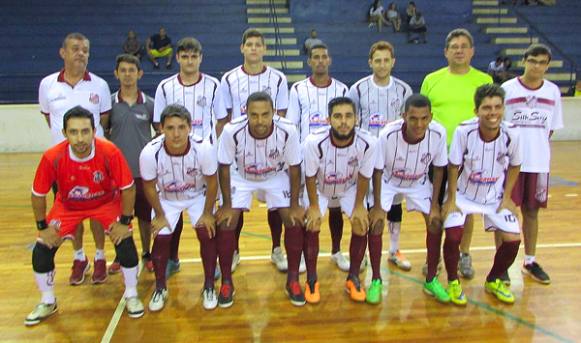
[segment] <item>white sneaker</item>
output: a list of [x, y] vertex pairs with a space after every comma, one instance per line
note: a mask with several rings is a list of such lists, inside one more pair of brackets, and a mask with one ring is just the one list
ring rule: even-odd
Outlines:
[[299, 268], [299, 273], [303, 273], [306, 272], [306, 264], [304, 254], [301, 254], [301, 258]]
[[150, 311], [155, 312], [162, 310], [165, 305], [165, 302], [168, 296], [168, 292], [167, 289], [156, 289], [153, 293], [150, 301], [148, 307]]
[[47, 318], [58, 311], [56, 300], [55, 303], [51, 304], [39, 303], [34, 309], [25, 319], [24, 324], [27, 326], [31, 326], [35, 325], [39, 323], [46, 318]]
[[281, 247], [277, 247], [273, 249], [271, 256], [271, 262], [276, 265], [277, 269], [282, 272], [287, 271], [288, 267], [288, 265], [287, 260], [282, 251]]
[[340, 270], [347, 272], [349, 271], [350, 263], [348, 259], [339, 251], [336, 253], [331, 255], [332, 262], [336, 262], [335, 263]]
[[143, 316], [144, 312], [144, 308], [143, 304], [140, 299], [136, 296], [134, 297], [126, 298], [126, 308], [128, 316], [132, 318], [139, 318]]
[[216, 292], [214, 288], [204, 288], [202, 294], [203, 301], [203, 305], [204, 309], [208, 310], [212, 310], [216, 308], [218, 305], [218, 298]]
[[412, 266], [410, 261], [398, 250], [394, 253], [390, 252], [389, 254], [388, 261], [390, 262], [402, 270], [407, 271], [411, 270]]
[[238, 265], [240, 264], [240, 255], [238, 251], [236, 250], [235, 249], [233, 256], [231, 271], [233, 273]]

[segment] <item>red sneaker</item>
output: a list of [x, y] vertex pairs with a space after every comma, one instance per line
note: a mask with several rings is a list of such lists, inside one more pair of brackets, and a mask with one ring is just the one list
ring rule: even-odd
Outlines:
[[84, 261], [76, 260], [75, 259], [73, 263], [71, 275], [69, 279], [69, 284], [72, 285], [79, 285], [83, 283], [85, 279], [85, 274], [89, 273], [90, 267], [89, 261], [86, 257]]
[[111, 263], [111, 264], [108, 269], [108, 274], [116, 274], [120, 272], [121, 272], [121, 267], [119, 261], [115, 260]]
[[107, 278], [107, 273], [106, 260], [102, 259], [98, 260], [94, 260], [94, 269], [92, 277], [92, 283], [95, 284], [100, 284], [105, 282]]

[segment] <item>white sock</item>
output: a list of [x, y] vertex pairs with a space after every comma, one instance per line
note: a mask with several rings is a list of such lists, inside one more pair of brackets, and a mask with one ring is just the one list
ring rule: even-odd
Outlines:
[[397, 252], [399, 249], [399, 240], [400, 236], [401, 222], [390, 222], [388, 223], [388, 227], [390, 234], [390, 247], [389, 252], [393, 254]]
[[103, 249], [97, 249], [95, 253], [95, 260], [105, 260], [105, 254]]
[[85, 261], [86, 257], [85, 253], [83, 248], [74, 251], [74, 260]]
[[136, 288], [138, 280], [138, 266], [136, 266], [131, 268], [121, 267], [122, 272], [125, 286], [125, 290], [124, 297], [128, 298], [137, 296], [137, 288]]
[[34, 273], [36, 282], [39, 290], [40, 290], [42, 295], [41, 298], [41, 302], [47, 304], [51, 304], [55, 303], [54, 286], [54, 275], [55, 273], [54, 270], [47, 273]]
[[525, 265], [529, 265], [535, 262], [535, 256], [533, 255], [525, 255], [524, 263]]

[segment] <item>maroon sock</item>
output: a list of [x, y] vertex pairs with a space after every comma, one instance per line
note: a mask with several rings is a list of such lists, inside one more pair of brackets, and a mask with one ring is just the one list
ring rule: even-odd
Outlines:
[[372, 279], [380, 279], [381, 277], [380, 270], [382, 250], [382, 234], [372, 234], [370, 231], [368, 234], [368, 240], [369, 256], [372, 269]]
[[235, 231], [235, 240], [236, 238], [235, 245], [235, 250], [239, 252], [240, 252], [239, 246], [239, 242], [242, 229], [244, 222], [244, 213], [245, 212], [241, 211], [237, 225]]
[[270, 228], [272, 240], [272, 250], [277, 247], [280, 247], [281, 243], [282, 227], [282, 219], [280, 215], [278, 210], [274, 210], [272, 211], [268, 211], [267, 219], [268, 217], [268, 223]]
[[494, 262], [491, 270], [486, 279], [489, 282], [493, 281], [501, 276], [513, 263], [518, 253], [519, 248], [520, 240], [514, 241], [504, 241], [501, 245], [497, 250], [494, 258]]
[[170, 249], [170, 254], [169, 258], [175, 261], [179, 260], [178, 252], [179, 248], [180, 239], [183, 228], [183, 212], [180, 216], [175, 228], [174, 232], [172, 233], [172, 237]]
[[436, 233], [427, 230], [426, 238], [427, 256], [427, 262], [428, 268], [427, 270], [426, 281], [430, 281], [436, 276], [437, 272], [437, 268], [440, 258], [442, 231], [440, 230]]
[[307, 270], [307, 280], [318, 280], [317, 271], [317, 262], [319, 251], [319, 231], [316, 232], [312, 231], [306, 231], [305, 229], [305, 233], [303, 245], [303, 249], [305, 257]]
[[236, 235], [234, 230], [216, 230], [216, 244], [222, 276], [222, 283], [227, 282], [232, 284], [232, 277], [231, 272], [233, 257], [234, 249], [236, 244], [235, 239], [236, 239]]
[[459, 248], [463, 233], [463, 227], [460, 226], [458, 227], [445, 228], [445, 237], [443, 251], [444, 249], [444, 260], [448, 276], [448, 281], [458, 280], [458, 267], [459, 255], [460, 253]]
[[285, 234], [284, 239], [285, 247], [287, 254], [288, 269], [287, 274], [287, 282], [294, 281], [298, 281], [299, 271], [299, 266], [302, 252], [303, 244], [303, 231], [302, 227], [294, 225], [296, 226], [285, 227]]
[[214, 288], [214, 274], [216, 266], [217, 253], [216, 240], [215, 238], [210, 238], [206, 227], [196, 227], [196, 232], [200, 245], [200, 253], [204, 269], [204, 288]]
[[350, 247], [350, 266], [349, 275], [358, 276], [360, 272], [360, 266], [362, 261], [365, 254], [366, 246], [367, 242], [367, 235], [360, 236], [352, 234], [351, 238]]
[[332, 245], [332, 253], [335, 254], [341, 250], [341, 242], [343, 231], [343, 217], [342, 213], [341, 208], [329, 208], [329, 226], [331, 235]]
[[168, 235], [157, 235], [154, 240], [151, 257], [153, 262], [156, 281], [156, 289], [163, 289], [167, 288], [166, 281], [166, 269], [169, 257], [170, 247], [172, 239], [172, 234]]

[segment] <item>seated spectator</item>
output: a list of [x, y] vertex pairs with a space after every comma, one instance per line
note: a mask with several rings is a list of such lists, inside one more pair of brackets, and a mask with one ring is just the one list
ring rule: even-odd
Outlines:
[[426, 36], [427, 29], [426, 25], [425, 20], [421, 12], [416, 10], [414, 16], [410, 20], [408, 30], [408, 43], [416, 43], [414, 44], [422, 43], [427, 43]]
[[388, 6], [388, 10], [386, 12], [387, 21], [392, 25], [394, 32], [399, 32], [401, 28], [401, 18], [396, 6], [395, 2], [393, 2]]
[[511, 70], [512, 63], [512, 59], [511, 61], [510, 57], [505, 57], [503, 61], [503, 71], [502, 71], [498, 73], [499, 77], [499, 83], [501, 84], [517, 76], [515, 72]]
[[389, 25], [389, 23], [385, 17], [383, 6], [380, 4], [380, 0], [374, 0], [374, 2], [371, 6], [368, 13], [369, 23], [369, 27], [373, 27], [373, 26], [377, 25], [378, 31], [381, 32], [383, 25]]
[[170, 38], [167, 34], [165, 28], [161, 27], [158, 34], [155, 34], [148, 38], [147, 45], [146, 43], [148, 56], [153, 65], [155, 69], [159, 69], [160, 66], [157, 60], [159, 58], [167, 57], [166, 68], [169, 69], [171, 68], [173, 57], [173, 51]]
[[128, 32], [127, 38], [124, 43], [123, 46], [123, 51], [125, 54], [129, 54], [141, 59], [143, 51], [141, 43], [140, 43], [136, 34], [133, 30], [132, 30]]
[[312, 46], [322, 44], [324, 43], [318, 38], [317, 37], [317, 31], [313, 28], [310, 33], [310, 36], [304, 42], [303, 47], [303, 51], [305, 55], [309, 55], [309, 51]]
[[504, 60], [502, 56], [498, 56], [495, 60], [490, 62], [489, 67], [488, 65], [487, 73], [492, 76], [494, 82], [496, 83], [500, 83], [500, 81], [501, 73], [505, 71], [504, 64]]
[[409, 1], [407, 7], [406, 6], [405, 21], [405, 31], [408, 31], [409, 29], [409, 23], [412, 17], [416, 16], [415, 15], [416, 9], [417, 11], [416, 5], [414, 1]]

